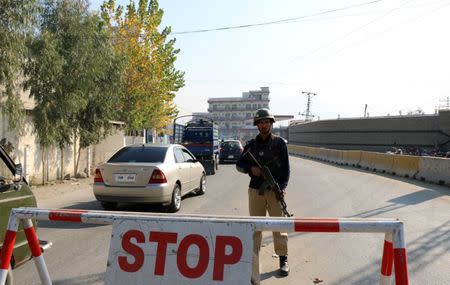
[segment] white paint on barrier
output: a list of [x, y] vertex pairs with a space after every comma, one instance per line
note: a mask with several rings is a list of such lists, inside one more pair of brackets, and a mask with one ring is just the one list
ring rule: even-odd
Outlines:
[[417, 176], [420, 179], [425, 179], [426, 181], [430, 181], [436, 183], [444, 183], [450, 186], [450, 180], [449, 176], [450, 170], [450, 159], [446, 158], [425, 157], [421, 157], [419, 163], [419, 172]]
[[207, 222], [177, 221], [169, 222], [151, 220], [147, 221], [125, 220], [114, 221], [105, 281], [105, 285], [142, 284], [174, 285], [179, 284], [219, 284], [230, 285], [243, 284], [250, 280], [253, 243], [254, 224], [248, 223]]

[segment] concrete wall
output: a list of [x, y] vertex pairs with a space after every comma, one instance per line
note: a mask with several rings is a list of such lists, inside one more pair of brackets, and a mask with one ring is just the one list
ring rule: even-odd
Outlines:
[[363, 150], [384, 152], [394, 146], [399, 147], [423, 147], [430, 148], [439, 147], [444, 150], [450, 150], [450, 110], [440, 111], [438, 115], [403, 116], [364, 118], [329, 120], [317, 121], [306, 123], [291, 124], [289, 127], [289, 134], [288, 139], [290, 143], [298, 145], [324, 147], [334, 149]]
[[[70, 145], [63, 150], [63, 163], [61, 168], [61, 151], [58, 147], [53, 147], [43, 150], [40, 145], [33, 130], [33, 124], [31, 116], [27, 116], [23, 133], [19, 135], [18, 133], [9, 131], [7, 119], [0, 113], [0, 138], [5, 138], [14, 145], [14, 150], [11, 155], [16, 163], [21, 163], [23, 168], [23, 173], [26, 179], [33, 184], [41, 184], [43, 180], [48, 181], [57, 180], [61, 173], [62, 168], [64, 176], [68, 174], [72, 177], [76, 176], [74, 164], [77, 157], [74, 156], [74, 145]], [[93, 174], [95, 166], [105, 161], [124, 145], [126, 140], [123, 131], [117, 126], [112, 135], [108, 137], [98, 144], [81, 150], [78, 165], [78, 173], [85, 173], [89, 175]]]

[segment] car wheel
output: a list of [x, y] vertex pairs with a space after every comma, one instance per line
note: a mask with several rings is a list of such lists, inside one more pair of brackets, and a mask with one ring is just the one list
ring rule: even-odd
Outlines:
[[202, 195], [206, 193], [207, 187], [206, 178], [205, 174], [203, 174], [200, 180], [200, 184], [198, 190], [196, 192], [197, 195]]
[[117, 203], [113, 202], [101, 202], [101, 207], [102, 205], [103, 209], [108, 210], [115, 210], [117, 207]]
[[13, 285], [13, 273], [11, 268], [9, 268], [7, 274], [6, 278], [5, 285]]
[[169, 206], [169, 211], [173, 213], [178, 211], [181, 207], [181, 190], [179, 185], [177, 184], [176, 184], [173, 190], [172, 196], [172, 200]]

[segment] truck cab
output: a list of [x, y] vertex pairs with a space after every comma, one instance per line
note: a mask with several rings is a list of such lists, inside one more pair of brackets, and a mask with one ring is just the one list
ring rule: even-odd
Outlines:
[[220, 146], [219, 137], [218, 125], [211, 120], [202, 118], [195, 118], [195, 117], [184, 125], [176, 124], [174, 121], [174, 142], [181, 144], [189, 150], [204, 167], [208, 174], [215, 174], [218, 169], [219, 144]]

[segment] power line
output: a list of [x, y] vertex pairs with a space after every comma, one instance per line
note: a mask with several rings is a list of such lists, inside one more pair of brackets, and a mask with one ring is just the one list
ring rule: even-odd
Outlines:
[[270, 25], [291, 22], [298, 20], [317, 16], [336, 12], [341, 11], [372, 4], [383, 1], [384, 0], [376, 0], [367, 2], [334, 9], [324, 11], [312, 14], [278, 20], [251, 24], [232, 26], [223, 27], [207, 29], [193, 30], [178, 32], [170, 33], [175, 35], [200, 33], [216, 31], [231, 30], [235, 29], [248, 28], [252, 27]]
[[382, 15], [373, 19], [370, 21], [358, 27], [343, 35], [336, 38], [324, 45], [319, 47], [312, 51], [302, 55], [294, 58], [290, 60], [290, 62], [298, 60], [298, 59], [306, 57], [316, 53], [319, 51], [324, 49], [332, 45], [336, 42], [343, 39], [348, 37], [353, 34], [363, 29], [377, 21], [381, 20], [382, 19], [395, 11], [400, 9], [403, 6], [413, 0], [406, 0], [406, 1], [402, 3], [402, 4], [395, 8], [391, 9]]

